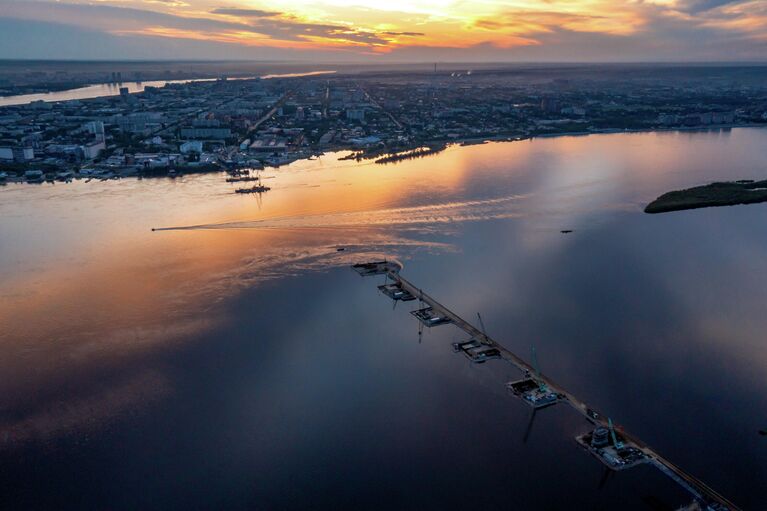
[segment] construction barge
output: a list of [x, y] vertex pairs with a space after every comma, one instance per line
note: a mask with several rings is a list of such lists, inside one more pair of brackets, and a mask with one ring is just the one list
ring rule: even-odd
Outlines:
[[593, 426], [592, 430], [575, 437], [576, 443], [612, 471], [626, 470], [642, 464], [651, 464], [688, 492], [693, 498], [692, 505], [706, 511], [741, 511], [738, 507], [703, 482], [659, 454], [639, 439], [621, 428], [616, 428], [609, 417], [597, 411], [562, 388], [538, 370], [534, 351], [532, 365], [491, 338], [485, 333], [451, 311], [400, 275], [402, 267], [399, 263], [385, 260], [356, 264], [351, 267], [361, 276], [385, 275], [387, 283], [377, 288], [394, 301], [408, 301], [419, 300], [420, 307], [410, 312], [424, 326], [429, 328], [447, 324], [455, 325], [470, 337], [467, 341], [453, 343], [454, 351], [462, 353], [474, 363], [482, 363], [492, 359], [503, 359], [517, 368], [524, 374], [523, 379], [505, 384], [511, 393], [536, 410], [561, 403], [569, 405], [579, 413]]

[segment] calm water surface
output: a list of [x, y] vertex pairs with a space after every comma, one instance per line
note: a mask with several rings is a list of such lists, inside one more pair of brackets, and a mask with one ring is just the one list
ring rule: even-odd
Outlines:
[[[542, 410], [530, 426], [530, 409], [506, 394], [503, 383], [519, 375], [502, 362], [474, 366], [451, 351], [450, 342], [463, 338], [452, 326], [426, 331], [421, 341], [407, 305], [395, 307], [374, 289], [380, 279], [360, 279], [346, 265], [383, 255], [404, 261], [404, 274], [468, 320], [481, 312], [489, 333], [525, 358], [534, 344], [543, 371], [744, 508], [767, 509], [767, 441], [756, 432], [767, 425], [767, 205], [757, 205], [652, 215], [641, 213], [645, 204], [667, 190], [721, 179], [764, 178], [767, 130], [740, 129], [719, 132], [601, 135], [452, 148], [437, 156], [384, 166], [340, 161], [333, 155], [266, 172], [272, 190], [260, 198], [236, 195], [221, 175], [31, 186], [7, 185], [0, 194], [0, 509], [673, 509], [688, 499], [676, 486], [646, 466], [610, 476], [572, 440], [589, 426], [566, 406]], [[151, 227], [199, 227], [152, 233]]]

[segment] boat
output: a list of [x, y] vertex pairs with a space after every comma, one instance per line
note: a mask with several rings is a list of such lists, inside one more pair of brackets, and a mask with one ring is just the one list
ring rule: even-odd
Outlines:
[[246, 188], [236, 189], [236, 193], [246, 194], [249, 193], [262, 193], [270, 190], [270, 187], [262, 185], [256, 185], [250, 188]]
[[245, 176], [243, 177], [231, 177], [226, 179], [226, 182], [230, 183], [239, 182], [257, 181], [261, 178], [255, 177]]
[[260, 174], [258, 174], [254, 177], [246, 177], [228, 178], [226, 182], [247, 181], [255, 181], [258, 183], [250, 188], [245, 188], [235, 189], [236, 193], [242, 193], [240, 194], [251, 193], [261, 193], [269, 191], [270, 187], [261, 184]]

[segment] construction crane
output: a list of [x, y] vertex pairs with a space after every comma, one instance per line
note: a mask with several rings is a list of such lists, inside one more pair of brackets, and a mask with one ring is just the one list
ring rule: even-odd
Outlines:
[[613, 441], [614, 447], [617, 449], [622, 449], [623, 447], [623, 443], [617, 439], [611, 418], [608, 418], [608, 424], [609, 428]]
[[535, 378], [539, 386], [540, 392], [546, 392], [547, 388], [545, 383], [541, 377], [541, 373], [538, 362], [537, 358], [537, 354], [534, 345], [531, 345], [531, 359], [536, 373]]
[[478, 318], [481, 328], [483, 334], [485, 338], [486, 341], [488, 338], [486, 329], [480, 314], [479, 311], [477, 314]]

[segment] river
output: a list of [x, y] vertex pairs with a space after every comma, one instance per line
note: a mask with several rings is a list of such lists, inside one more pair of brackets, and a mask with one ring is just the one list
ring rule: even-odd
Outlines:
[[[753, 205], [646, 215], [642, 207], [667, 190], [723, 179], [764, 178], [767, 129], [735, 129], [719, 131], [612, 134], [451, 147], [436, 156], [384, 165], [339, 160], [336, 153], [263, 173], [272, 190], [260, 197], [237, 195], [222, 174], [67, 184], [8, 185], [0, 189], [0, 449], [2, 508], [15, 509], [673, 509], [689, 500], [677, 486], [647, 466], [606, 476], [601, 465], [578, 447], [572, 437], [588, 430], [588, 423], [566, 407], [556, 406], [537, 413], [530, 429], [531, 410], [508, 394], [503, 385], [520, 374], [499, 361], [473, 366], [449, 346], [463, 334], [449, 325], [426, 331], [420, 340], [410, 304], [393, 305], [375, 289], [382, 278], [361, 279], [347, 265], [381, 256], [402, 260], [405, 276], [469, 321], [481, 312], [488, 334], [528, 360], [533, 345], [543, 372], [746, 510], [767, 508], [767, 440], [756, 433], [767, 426], [767, 267], [767, 205]], [[197, 227], [152, 233], [152, 227]]]
[[[27, 94], [8, 96], [0, 96], [0, 107], [29, 104], [34, 101], [56, 102], [61, 101], [78, 100], [119, 95], [121, 88], [127, 88], [130, 93], [136, 93], [143, 92], [146, 87], [163, 87], [168, 84], [181, 83], [188, 83], [196, 81], [212, 81], [216, 78], [204, 78], [202, 79], [167, 80], [137, 82], [101, 83], [67, 90], [44, 93]], [[313, 72], [272, 74], [259, 76], [263, 79], [285, 78], [320, 75], [334, 73], [336, 71], [311, 71]], [[228, 78], [234, 80], [260, 78], [260, 77]]]

